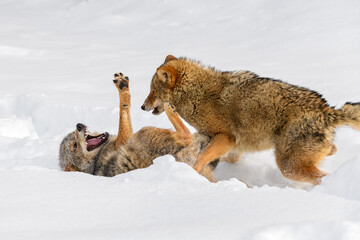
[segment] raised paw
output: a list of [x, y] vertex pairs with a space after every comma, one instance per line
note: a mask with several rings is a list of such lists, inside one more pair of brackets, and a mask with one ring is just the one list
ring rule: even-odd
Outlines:
[[129, 108], [130, 104], [130, 99], [129, 82], [129, 78], [123, 74], [121, 73], [115, 73], [114, 75], [114, 79], [113, 81], [119, 92], [120, 100], [122, 109], [123, 108]]
[[171, 112], [176, 113], [176, 110], [174, 106], [169, 103], [165, 103], [164, 106], [166, 112]]
[[124, 90], [128, 90], [129, 88], [129, 78], [123, 74], [121, 73], [115, 73], [114, 75], [114, 79], [113, 81], [115, 85], [120, 91]]

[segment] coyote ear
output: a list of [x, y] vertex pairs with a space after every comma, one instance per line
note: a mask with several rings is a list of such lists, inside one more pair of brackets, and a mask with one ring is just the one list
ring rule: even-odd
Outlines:
[[165, 59], [164, 63], [166, 63], [172, 60], [177, 60], [177, 58], [172, 55], [168, 55]]
[[175, 84], [177, 75], [176, 71], [173, 67], [167, 66], [165, 67], [158, 68], [156, 74], [157, 72], [158, 79], [162, 82], [166, 83], [169, 87], [171, 87]]

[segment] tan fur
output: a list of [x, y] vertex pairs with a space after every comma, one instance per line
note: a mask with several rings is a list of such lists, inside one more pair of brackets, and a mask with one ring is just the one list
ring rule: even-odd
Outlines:
[[[234, 157], [240, 158], [241, 153], [259, 151], [274, 148], [277, 162], [279, 167], [285, 176], [294, 180], [310, 182], [316, 185], [324, 174], [315, 167], [325, 156], [336, 153], [336, 147], [332, 144], [334, 131], [337, 126], [346, 124], [360, 131], [360, 104], [348, 103], [341, 109], [337, 110], [329, 106], [320, 94], [305, 88], [268, 78], [262, 78], [251, 72], [247, 71], [223, 72], [204, 66], [197, 62], [183, 58], [178, 59], [173, 56], [168, 56], [165, 62], [157, 70], [151, 82], [151, 90], [142, 107], [145, 111], [154, 110], [153, 114], [160, 114], [163, 110], [163, 104], [167, 102], [174, 106], [182, 118], [183, 118], [200, 132], [211, 137], [211, 141], [207, 148], [199, 155], [195, 168], [199, 172], [204, 165], [219, 157], [231, 162], [235, 161]], [[229, 157], [223, 156], [230, 150]]]
[[226, 153], [232, 149], [234, 147], [235, 143], [234, 139], [229, 137], [228, 135], [222, 134], [216, 134], [212, 139], [210, 143], [199, 156], [194, 166], [194, 169], [199, 172], [202, 170], [203, 166], [207, 164], [211, 161]]
[[[117, 149], [127, 141], [133, 134], [129, 110], [131, 106], [131, 99], [130, 101], [131, 96], [129, 92], [129, 83], [128, 79], [127, 77], [122, 79], [124, 85], [125, 83], [128, 87], [124, 87], [123, 89], [120, 89], [120, 87], [117, 87], [119, 94], [120, 111], [119, 112], [119, 124], [118, 133], [115, 144], [115, 148]], [[114, 79], [120, 81], [120, 76], [122, 77], [119, 73], [117, 77], [116, 75]]]
[[[135, 169], [147, 167], [153, 163], [154, 158], [168, 154], [174, 156], [177, 161], [181, 161], [193, 166], [201, 150], [206, 147], [210, 139], [203, 135], [197, 133], [192, 136], [174, 109], [168, 104], [163, 107], [167, 115], [176, 130], [174, 131], [152, 127], [145, 127], [133, 134], [130, 115], [130, 103], [129, 78], [120, 73], [116, 73], [114, 83], [118, 90], [120, 101], [120, 107], [119, 128], [117, 136], [112, 136], [105, 133], [101, 135], [97, 133], [89, 133], [86, 126], [82, 124], [77, 124], [77, 129], [73, 132], [68, 134], [63, 140], [60, 146], [60, 153], [59, 159], [61, 168], [65, 171], [79, 171], [95, 175], [106, 176], [112, 176], [130, 171]], [[92, 150], [87, 150], [89, 136], [98, 136], [102, 136], [105, 140], [101, 145]], [[200, 173], [211, 181], [213, 181], [212, 172], [216, 165], [209, 163]]]
[[346, 124], [355, 129], [360, 130], [360, 103], [352, 103], [348, 102], [342, 107], [341, 111], [343, 115], [343, 118], [339, 121], [338, 125], [341, 125]]

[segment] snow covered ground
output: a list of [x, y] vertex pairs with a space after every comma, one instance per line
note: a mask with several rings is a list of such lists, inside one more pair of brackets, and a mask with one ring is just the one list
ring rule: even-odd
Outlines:
[[[331, 105], [341, 106], [347, 101], [360, 102], [360, 2], [356, 0], [336, 1], [323, 0], [305, 1], [268, 0], [190, 1], [155, 0], [151, 1], [47, 0], [20, 1], [0, 0], [0, 239], [243, 239], [248, 240], [291, 239], [360, 239], [360, 132], [344, 127], [338, 129], [335, 141], [339, 152], [323, 161], [322, 169], [330, 173], [320, 186], [312, 188], [285, 179], [275, 165], [272, 151], [246, 155], [236, 164], [220, 163], [215, 172], [219, 183], [210, 183], [187, 165], [176, 162], [168, 156], [157, 159], [153, 166], [111, 178], [97, 177], [81, 173], [64, 173], [58, 167], [58, 147], [65, 134], [74, 130], [76, 123], [83, 122], [93, 130], [117, 133], [118, 103], [117, 93], [111, 81], [113, 73], [120, 71], [128, 75], [131, 81], [133, 126], [135, 131], [149, 125], [165, 128], [172, 127], [165, 116], [157, 116], [141, 111], [140, 107], [149, 90], [150, 80], [155, 70], [168, 54], [193, 58], [223, 70], [251, 70], [262, 76], [277, 78], [313, 89], [323, 94]], [[248, 190], [240, 179], [255, 187]]]

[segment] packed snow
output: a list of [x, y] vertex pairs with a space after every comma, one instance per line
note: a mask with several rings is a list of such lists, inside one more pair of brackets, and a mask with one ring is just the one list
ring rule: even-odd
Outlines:
[[59, 144], [64, 136], [75, 129], [76, 122], [84, 123], [93, 131], [107, 131], [116, 135], [118, 116], [118, 94], [112, 83], [113, 73], [120, 71], [129, 76], [132, 99], [132, 119], [134, 132], [145, 126], [172, 128], [165, 115], [155, 116], [141, 110], [141, 105], [148, 93], [152, 75], [168, 54], [188, 57], [222, 70], [250, 70], [262, 76], [279, 79], [318, 91], [333, 105], [339, 107], [347, 101], [360, 102], [360, 2], [356, 0], [338, 1], [321, 0], [307, 1], [262, 0], [244, 1], [190, 1], [144, 0], [140, 1], [60, 0], [13, 1], [1, 0], [0, 5], [0, 83], [0, 239], [194, 239], [295, 240], [299, 239], [336, 240], [360, 239], [360, 132], [347, 127], [338, 127], [335, 142], [338, 149], [337, 154], [326, 158], [321, 167], [328, 175], [319, 186], [314, 187], [284, 178], [276, 166], [272, 150], [244, 155], [237, 164], [220, 163], [214, 172], [218, 183], [210, 183], [186, 164], [176, 162], [170, 155], [156, 159], [153, 165], [111, 178], [98, 177], [82, 173], [61, 171], [58, 162]]

